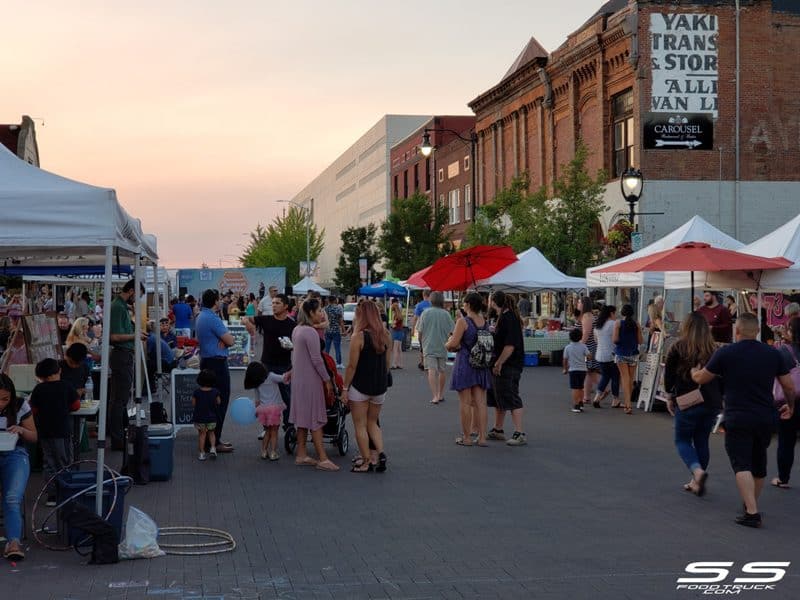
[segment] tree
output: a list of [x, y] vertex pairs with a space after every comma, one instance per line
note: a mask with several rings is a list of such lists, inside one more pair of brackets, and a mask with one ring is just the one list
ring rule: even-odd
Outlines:
[[432, 207], [428, 197], [420, 193], [415, 193], [412, 197], [393, 200], [391, 213], [382, 225], [379, 241], [379, 247], [384, 259], [385, 266], [392, 271], [393, 276], [404, 279], [413, 273], [430, 265], [442, 256], [452, 252], [452, 245], [444, 234], [444, 229], [447, 223], [447, 211], [441, 206]]
[[370, 224], [365, 227], [351, 227], [344, 230], [341, 235], [341, 245], [338, 265], [335, 270], [334, 282], [336, 286], [348, 293], [360, 287], [359, 264], [359, 258], [366, 258], [369, 271], [369, 278], [373, 281], [379, 280], [383, 275], [375, 270], [375, 265], [381, 260], [377, 245], [377, 239], [378, 229], [375, 224]]
[[[239, 259], [244, 267], [286, 267], [289, 282], [294, 281], [300, 261], [306, 261], [306, 228], [310, 214], [301, 208], [293, 206], [282, 216], [277, 217], [265, 228], [258, 224], [255, 230], [250, 233], [250, 241], [245, 251]], [[309, 226], [310, 258], [314, 262], [320, 255], [324, 247], [324, 229], [320, 231], [312, 221]]]
[[543, 187], [531, 195], [527, 175], [514, 178], [509, 187], [499, 192], [494, 202], [479, 209], [477, 216], [467, 233], [468, 245], [505, 243], [512, 246], [517, 253], [535, 246], [560, 270], [568, 274], [581, 275], [596, 262], [600, 251], [600, 245], [595, 234], [599, 219], [605, 209], [603, 198], [607, 176], [602, 170], [592, 177], [586, 172], [587, 148], [579, 141], [574, 158], [562, 168], [562, 175], [554, 182], [552, 195]]

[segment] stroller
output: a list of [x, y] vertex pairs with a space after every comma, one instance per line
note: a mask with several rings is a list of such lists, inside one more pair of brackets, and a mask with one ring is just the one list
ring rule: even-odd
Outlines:
[[[341, 397], [343, 384], [343, 380], [337, 369], [334, 359], [327, 353], [322, 350], [322, 357], [332, 382], [332, 392], [326, 396], [327, 423], [323, 427], [323, 440], [335, 444], [341, 456], [345, 456], [349, 448], [349, 436], [346, 426], [346, 417], [349, 412]], [[293, 454], [297, 444], [297, 432], [294, 425], [289, 425], [284, 434], [284, 446], [287, 454]]]

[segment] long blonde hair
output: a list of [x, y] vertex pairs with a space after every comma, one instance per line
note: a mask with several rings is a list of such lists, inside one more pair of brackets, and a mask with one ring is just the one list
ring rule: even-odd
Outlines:
[[83, 340], [86, 336], [83, 330], [84, 326], [88, 327], [89, 319], [85, 317], [79, 317], [74, 322], [67, 336], [67, 343], [68, 345], [74, 342]]

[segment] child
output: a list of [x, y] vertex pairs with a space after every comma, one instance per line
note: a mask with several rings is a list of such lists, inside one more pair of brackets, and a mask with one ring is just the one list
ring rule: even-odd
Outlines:
[[[35, 375], [41, 381], [33, 389], [29, 403], [31, 407], [38, 432], [44, 460], [44, 472], [46, 481], [72, 462], [72, 457], [70, 412], [80, 409], [80, 399], [74, 387], [65, 381], [61, 381], [59, 364], [55, 359], [47, 358], [39, 362], [35, 368]], [[55, 496], [51, 489], [46, 502], [46, 506], [56, 506]]]
[[215, 387], [216, 379], [214, 372], [208, 369], [204, 369], [198, 374], [197, 381], [199, 388], [192, 395], [193, 415], [193, 422], [199, 434], [198, 443], [199, 453], [198, 458], [201, 462], [206, 460], [205, 450], [207, 437], [210, 444], [210, 457], [215, 460], [217, 456], [215, 434], [215, 430], [217, 419], [217, 406], [221, 404], [220, 391]]
[[589, 351], [585, 344], [581, 343], [582, 333], [579, 329], [574, 329], [570, 331], [569, 337], [572, 342], [565, 347], [563, 355], [563, 374], [569, 373], [569, 385], [571, 390], [573, 407], [570, 412], [577, 413], [583, 413], [583, 391], [584, 383], [587, 371], [586, 360], [590, 355]]
[[268, 372], [265, 366], [256, 360], [249, 364], [245, 374], [244, 389], [256, 389], [256, 416], [266, 432], [262, 440], [261, 458], [274, 461], [280, 458], [277, 448], [278, 440], [278, 431], [286, 405], [283, 401], [278, 384], [286, 383], [284, 375]]
[[84, 396], [86, 383], [90, 376], [91, 371], [87, 362], [88, 350], [86, 346], [82, 343], [74, 343], [67, 348], [63, 361], [59, 361], [61, 373], [61, 380], [71, 384], [76, 390], [81, 398]]

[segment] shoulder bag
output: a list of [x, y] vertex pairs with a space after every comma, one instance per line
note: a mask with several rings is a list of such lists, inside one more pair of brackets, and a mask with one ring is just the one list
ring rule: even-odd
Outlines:
[[[783, 347], [787, 348], [795, 364], [790, 370], [789, 374], [794, 385], [796, 396], [800, 388], [800, 361], [799, 363], [791, 345], [787, 345]], [[773, 386], [774, 403], [776, 407], [779, 407], [787, 402], [782, 386], [776, 377]]]
[[676, 396], [675, 400], [680, 410], [683, 411], [703, 403], [704, 399], [699, 386], [697, 388], [680, 396]]

